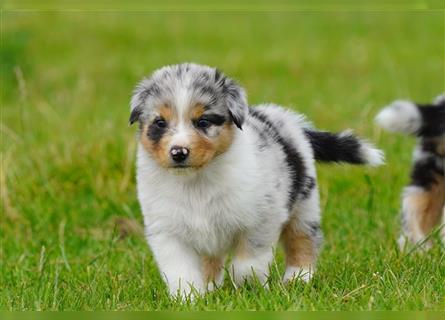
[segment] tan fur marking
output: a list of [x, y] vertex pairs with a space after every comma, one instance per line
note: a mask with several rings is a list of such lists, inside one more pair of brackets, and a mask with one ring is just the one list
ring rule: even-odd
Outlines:
[[190, 146], [190, 158], [189, 162], [191, 166], [198, 168], [205, 166], [210, 160], [212, 160], [215, 154], [215, 147], [210, 139], [196, 132], [193, 137]]
[[445, 205], [445, 179], [441, 176], [437, 175], [435, 176], [437, 183], [432, 186], [430, 190], [409, 195], [406, 200], [407, 207], [409, 207], [410, 212], [413, 212], [417, 215], [409, 221], [408, 226], [412, 231], [420, 229], [426, 236], [432, 229], [440, 224], [442, 212]]
[[190, 119], [198, 119], [204, 114], [205, 110], [205, 109], [204, 105], [200, 104], [196, 104], [195, 106], [191, 108], [190, 117]]
[[191, 151], [190, 156], [190, 165], [197, 168], [203, 167], [215, 157], [227, 151], [233, 140], [234, 132], [233, 126], [228, 123], [221, 128], [219, 133], [216, 137], [212, 138], [208, 137], [201, 133], [197, 132], [195, 133], [190, 146]]
[[299, 231], [292, 225], [296, 222], [290, 222], [283, 228], [281, 236], [284, 246], [286, 257], [286, 263], [288, 266], [303, 267], [311, 267], [315, 262], [316, 258], [316, 254], [313, 242], [310, 237]]
[[174, 118], [174, 114], [171, 107], [167, 105], [163, 105], [157, 110], [159, 110], [159, 114], [162, 118], [168, 122], [171, 122], [173, 119]]
[[220, 274], [221, 274], [223, 267], [223, 263], [221, 258], [215, 257], [204, 257], [203, 260], [203, 269], [204, 279], [206, 283], [213, 282], [211, 281], [216, 281]]
[[216, 155], [218, 155], [224, 153], [228, 149], [232, 142], [234, 137], [234, 126], [228, 123], [225, 123], [222, 128], [219, 135], [215, 138], [215, 143]]
[[150, 124], [145, 124], [143, 128], [141, 133], [140, 140], [144, 148], [149, 152], [150, 152], [153, 157], [157, 159], [160, 164], [165, 167], [169, 166], [170, 162], [169, 156], [166, 148], [169, 144], [169, 140], [172, 138], [168, 135], [164, 135], [159, 142], [155, 144], [148, 138], [147, 133], [148, 128]]

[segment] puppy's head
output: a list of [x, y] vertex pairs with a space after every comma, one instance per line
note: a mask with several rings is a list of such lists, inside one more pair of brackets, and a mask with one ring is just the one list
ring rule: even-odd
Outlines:
[[130, 123], [139, 122], [140, 128], [140, 141], [147, 152], [164, 168], [185, 169], [200, 169], [217, 156], [225, 152], [231, 144], [237, 128], [241, 129], [248, 110], [245, 92], [241, 87], [216, 69], [194, 64], [181, 64], [161, 68], [153, 73], [151, 77], [141, 81], [135, 89], [131, 102], [131, 108]]

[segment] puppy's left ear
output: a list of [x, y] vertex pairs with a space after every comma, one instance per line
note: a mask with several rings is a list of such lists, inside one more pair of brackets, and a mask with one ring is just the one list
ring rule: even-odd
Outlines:
[[142, 91], [139, 85], [134, 91], [131, 99], [130, 106], [131, 113], [129, 119], [129, 124], [131, 125], [137, 121], [139, 121], [140, 117], [142, 113], [143, 104], [144, 102], [142, 98], [141, 100], [141, 95]]
[[139, 120], [140, 116], [142, 113], [142, 109], [137, 107], [132, 109], [129, 120], [129, 124], [131, 125], [135, 122]]
[[136, 122], [139, 121], [143, 113], [144, 107], [146, 100], [149, 95], [152, 84], [150, 79], [143, 79], [136, 87], [133, 93], [130, 104], [131, 114], [130, 113], [129, 124], [131, 125]]
[[246, 94], [244, 89], [233, 80], [227, 80], [225, 86], [225, 97], [227, 106], [231, 117], [234, 123], [238, 128], [242, 130], [242, 126], [247, 115], [248, 111], [248, 107]]

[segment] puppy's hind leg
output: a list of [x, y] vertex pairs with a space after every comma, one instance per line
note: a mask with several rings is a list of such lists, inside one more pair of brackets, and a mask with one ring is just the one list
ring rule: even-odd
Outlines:
[[295, 210], [293, 216], [284, 227], [281, 235], [281, 239], [284, 247], [286, 258], [286, 270], [283, 279], [284, 283], [296, 279], [300, 279], [307, 282], [311, 279], [315, 270], [316, 262], [323, 238], [320, 226], [320, 219], [319, 198], [317, 190], [313, 190], [312, 194], [306, 199], [300, 202]]
[[273, 248], [279, 236], [279, 228], [275, 230], [269, 229], [266, 231], [261, 232], [258, 230], [241, 236], [236, 247], [234, 256], [230, 271], [234, 281], [238, 285], [242, 285], [244, 281], [248, 280], [257, 279], [261, 284], [265, 284], [268, 278], [269, 272], [269, 267], [273, 259]]
[[[412, 243], [421, 243], [435, 227], [439, 226], [442, 219], [445, 202], [445, 180], [443, 176], [436, 175], [434, 183], [426, 188], [418, 186], [410, 186], [406, 187], [403, 197], [402, 206], [403, 234], [399, 240], [399, 244], [404, 250], [405, 239]], [[431, 245], [430, 241], [423, 244], [424, 248], [428, 249]]]

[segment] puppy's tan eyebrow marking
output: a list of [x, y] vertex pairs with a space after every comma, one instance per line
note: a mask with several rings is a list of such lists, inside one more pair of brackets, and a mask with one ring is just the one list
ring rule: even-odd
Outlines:
[[203, 115], [206, 110], [206, 108], [203, 104], [199, 103], [192, 107], [192, 108], [190, 116], [191, 119], [198, 119]]
[[167, 121], [171, 121], [172, 120], [174, 116], [172, 108], [169, 105], [165, 104], [161, 106], [160, 106], [158, 110], [159, 112], [160, 117]]

